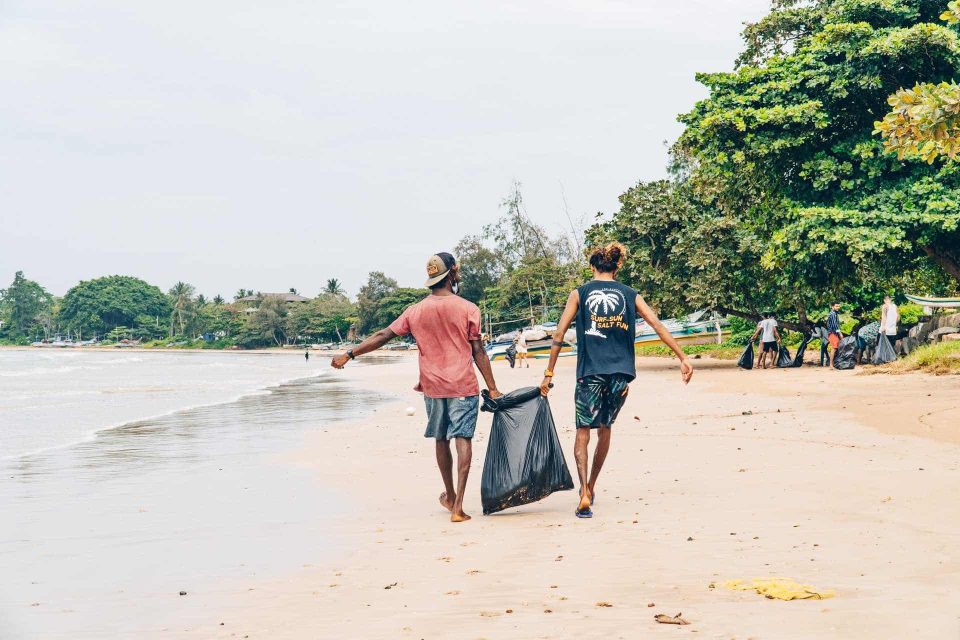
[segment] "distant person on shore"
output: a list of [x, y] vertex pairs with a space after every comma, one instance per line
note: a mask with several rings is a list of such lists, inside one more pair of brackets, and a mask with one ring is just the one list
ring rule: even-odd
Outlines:
[[770, 363], [774, 368], [776, 366], [778, 353], [778, 345], [781, 340], [781, 338], [777, 328], [778, 324], [773, 313], [764, 313], [761, 320], [757, 325], [756, 331], [751, 338], [751, 343], [755, 341], [760, 335], [762, 344], [761, 353], [756, 368], [761, 368], [766, 369], [767, 357], [769, 353]]
[[305, 361], [309, 362], [310, 354], [308, 350], [304, 352], [305, 360]]
[[[576, 428], [575, 457], [581, 486], [579, 503], [575, 512], [576, 517], [591, 518], [597, 480], [609, 449], [611, 438], [611, 429], [626, 399], [630, 382], [636, 377], [635, 356], [635, 324], [637, 312], [654, 329], [664, 344], [671, 348], [680, 360], [683, 384], [689, 383], [693, 373], [693, 367], [679, 346], [642, 297], [633, 289], [616, 281], [616, 275], [626, 257], [626, 250], [620, 243], [614, 242], [591, 251], [589, 262], [594, 279], [570, 293], [552, 342], [549, 361], [540, 388], [543, 396], [549, 393], [557, 360], [564, 342], [564, 337], [572, 322], [576, 320], [577, 344], [577, 382], [574, 396], [576, 412]], [[588, 447], [592, 429], [598, 429], [598, 439], [591, 470], [588, 466]]]
[[526, 362], [526, 368], [529, 368], [528, 353], [528, 345], [523, 330], [520, 331], [516, 341], [517, 357], [521, 366]]
[[881, 310], [880, 330], [880, 334], [886, 337], [893, 347], [898, 333], [898, 325], [900, 318], [898, 306], [893, 302], [891, 296], [888, 295], [884, 297], [884, 303]]
[[[489, 359], [483, 347], [480, 334], [481, 314], [477, 306], [457, 295], [460, 278], [459, 265], [450, 253], [440, 253], [431, 257], [427, 264], [428, 279], [425, 285], [432, 293], [420, 302], [409, 307], [387, 328], [379, 331], [354, 348], [333, 358], [331, 365], [340, 370], [352, 359], [381, 347], [395, 337], [414, 334], [419, 350], [419, 380], [415, 390], [423, 392], [427, 417], [425, 437], [435, 439], [436, 458], [445, 489], [439, 499], [441, 505], [451, 512], [451, 522], [467, 521], [471, 517], [463, 512], [462, 505], [472, 459], [472, 440], [476, 426], [479, 406], [479, 388], [473, 366], [475, 362], [493, 399], [502, 395], [497, 389]], [[457, 453], [457, 486], [453, 485], [453, 458], [450, 445], [451, 440], [455, 441]]]
[[836, 353], [842, 338], [841, 325], [839, 313], [841, 306], [839, 302], [835, 302], [831, 305], [831, 309], [827, 317], [826, 326], [828, 335], [828, 339], [831, 349], [829, 353], [829, 365], [832, 370]]

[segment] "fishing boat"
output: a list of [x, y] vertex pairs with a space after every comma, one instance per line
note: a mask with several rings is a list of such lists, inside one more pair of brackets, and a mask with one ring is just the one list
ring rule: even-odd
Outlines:
[[929, 309], [938, 308], [960, 308], [960, 297], [943, 298], [905, 294], [905, 296], [909, 301]]
[[[719, 343], [726, 339], [730, 334], [729, 324], [727, 320], [703, 310], [679, 319], [667, 319], [661, 321], [674, 339], [681, 345], [693, 345]], [[663, 342], [653, 328], [641, 319], [638, 319], [636, 329], [635, 348], [651, 346], [663, 346]]]
[[[527, 343], [528, 357], [539, 358], [548, 358], [553, 339], [553, 334], [557, 328], [557, 323], [545, 323], [540, 325], [536, 325], [496, 336], [486, 347], [486, 351], [491, 361], [506, 359], [506, 351], [522, 331]], [[569, 329], [564, 337], [564, 342], [561, 348], [561, 355], [573, 354], [575, 350], [576, 335], [574, 329]]]

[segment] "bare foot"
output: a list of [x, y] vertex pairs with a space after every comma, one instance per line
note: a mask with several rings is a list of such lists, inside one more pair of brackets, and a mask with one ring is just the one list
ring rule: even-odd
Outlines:
[[453, 507], [454, 503], [454, 499], [449, 498], [446, 492], [442, 492], [439, 497], [439, 501], [442, 506], [447, 510], [452, 512]]
[[471, 516], [467, 515], [462, 510], [452, 514], [450, 518], [451, 522], [464, 522], [470, 520]]
[[582, 512], [590, 510], [592, 498], [592, 494], [589, 490], [585, 488], [581, 494], [581, 499], [577, 509], [578, 512]]

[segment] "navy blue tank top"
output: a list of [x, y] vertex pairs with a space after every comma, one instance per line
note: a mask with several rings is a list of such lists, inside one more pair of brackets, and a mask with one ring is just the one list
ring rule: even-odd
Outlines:
[[593, 280], [578, 288], [579, 298], [579, 307], [576, 317], [577, 351], [577, 378], [601, 374], [624, 374], [632, 380], [636, 375], [634, 343], [636, 331], [636, 290], [615, 281]]

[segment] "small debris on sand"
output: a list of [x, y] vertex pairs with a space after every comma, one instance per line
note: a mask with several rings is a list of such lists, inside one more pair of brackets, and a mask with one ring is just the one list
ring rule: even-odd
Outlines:
[[179, 591], [179, 595], [182, 596], [184, 596], [188, 594], [186, 593], [188, 592], [180, 590], [182, 591]]
[[395, 582], [385, 586], [384, 589], [388, 589], [387, 590], [391, 589], [396, 586], [399, 583]]
[[604, 601], [596, 602], [596, 606], [599, 607], [604, 608], [608, 608], [613, 607], [613, 605], [609, 603]]
[[683, 613], [679, 613], [672, 617], [664, 614], [658, 614], [654, 616], [655, 621], [662, 624], [689, 625], [690, 623], [681, 617]]

